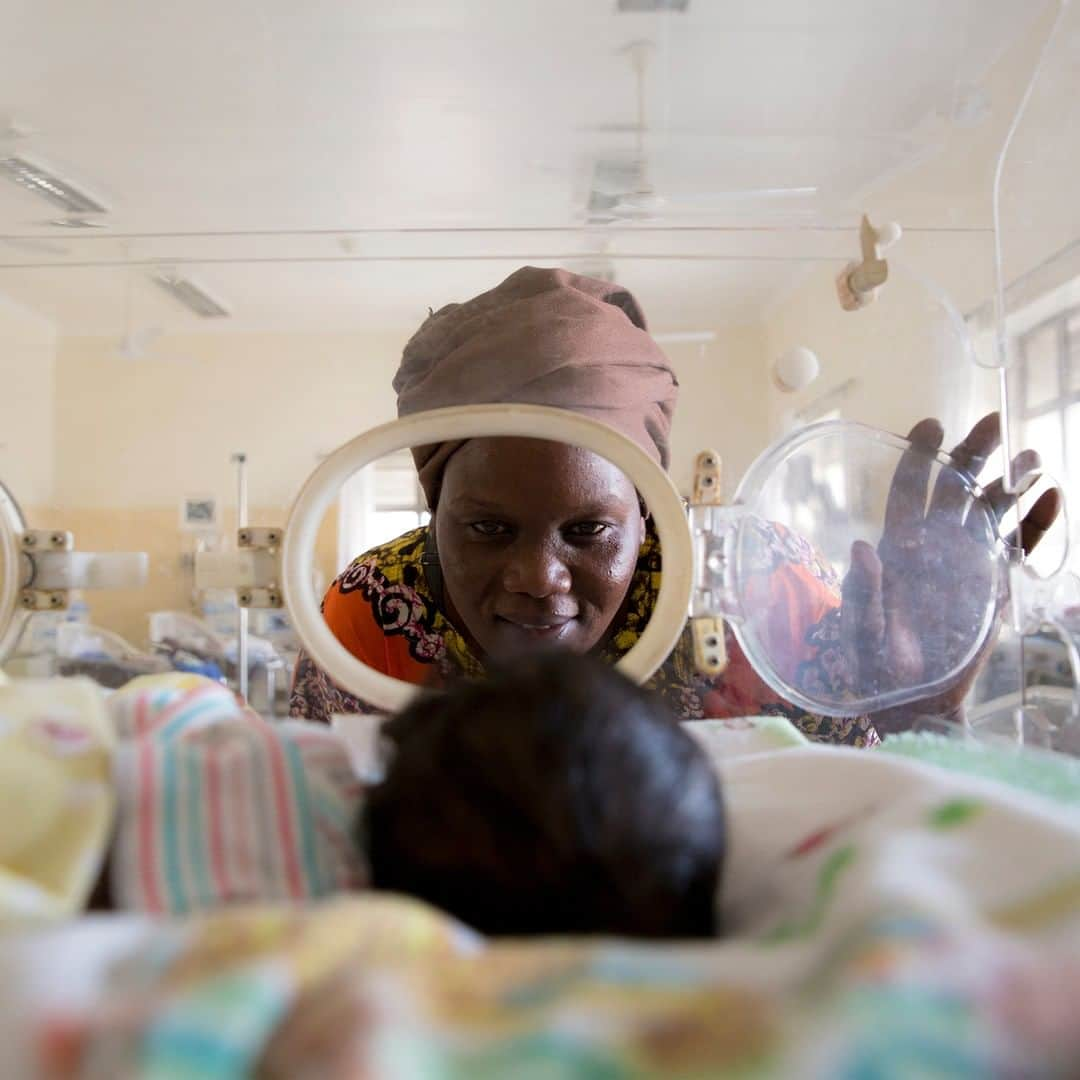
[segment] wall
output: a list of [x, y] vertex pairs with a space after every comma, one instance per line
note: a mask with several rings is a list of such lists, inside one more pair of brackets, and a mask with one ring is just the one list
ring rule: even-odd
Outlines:
[[[243, 449], [249, 460], [249, 522], [284, 525], [293, 496], [321, 456], [364, 428], [392, 417], [393, 399], [387, 384], [401, 344], [396, 340], [345, 335], [208, 335], [173, 339], [150, 359], [135, 362], [118, 356], [114, 339], [61, 338], [48, 386], [39, 379], [29, 390], [30, 412], [46, 416], [55, 439], [46, 440], [50, 464], [55, 463], [55, 485], [16, 484], [15, 489], [33, 526], [71, 529], [81, 550], [144, 550], [150, 555], [149, 584], [143, 589], [88, 593], [93, 621], [141, 645], [146, 643], [146, 612], [190, 607], [193, 582], [190, 561], [193, 538], [179, 528], [180, 501], [184, 494], [214, 494], [222, 511], [221, 531], [230, 539], [235, 532], [236, 477], [229, 455]], [[317, 547], [318, 570], [327, 582], [338, 570], [335, 508], [324, 519]]]
[[[241, 449], [248, 454], [251, 503], [287, 506], [320, 457], [351, 437], [396, 415], [391, 381], [405, 335], [223, 335], [168, 339], [167, 357], [135, 362], [118, 357], [113, 340], [80, 338], [61, 340], [56, 363], [56, 504], [71, 507], [176, 507], [183, 493], [213, 493], [227, 506], [234, 502], [235, 476], [229, 455]], [[695, 453], [713, 442], [738, 471], [753, 457], [752, 446], [761, 438], [766, 384], [761, 374], [760, 337], [753, 327], [722, 329], [711, 345], [673, 344], [667, 350], [682, 385], [673, 434], [673, 478], [682, 489], [688, 486]]]
[[774, 394], [770, 399], [769, 424], [774, 436], [781, 434], [796, 418], [815, 419], [818, 414], [838, 407], [842, 416], [904, 435], [919, 419], [934, 414], [945, 423], [947, 438], [959, 439], [973, 421], [994, 405], [996, 388], [994, 375], [976, 366], [968, 349], [968, 334], [956, 310], [949, 310], [923, 280], [896, 267], [874, 305], [851, 313], [840, 308], [834, 285], [839, 266], [815, 267], [770, 313], [763, 327], [765, 351], [770, 359], [799, 344], [814, 350], [821, 363], [821, 376], [805, 390], [795, 394]]
[[719, 327], [715, 341], [704, 345], [681, 343], [665, 347], [680, 382], [680, 396], [672, 437], [672, 478], [683, 495], [691, 492], [694, 459], [702, 449], [713, 449], [721, 456], [723, 489], [730, 495], [747, 467], [768, 443], [768, 416], [772, 391], [767, 378], [764, 332], [759, 325]]
[[53, 410], [56, 334], [51, 324], [0, 295], [0, 479], [23, 506], [49, 502], [53, 496], [54, 439]]
[[[94, 621], [141, 645], [146, 639], [146, 611], [189, 607], [193, 579], [183, 557], [191, 551], [191, 536], [179, 530], [179, 505], [183, 494], [214, 494], [224, 510], [223, 533], [231, 538], [236, 475], [229, 456], [238, 449], [247, 452], [251, 524], [284, 524], [292, 499], [322, 455], [362, 431], [394, 416], [394, 398], [390, 383], [405, 335], [344, 335], [230, 334], [170, 338], [151, 351], [155, 358], [137, 362], [118, 357], [113, 339], [62, 338], [56, 356], [55, 388], [35, 390], [36, 408], [50, 395], [55, 426], [55, 498], [34, 505], [32, 523], [71, 529], [83, 550], [147, 550], [152, 561], [147, 589], [87, 595]], [[707, 445], [722, 453], [730, 486], [766, 441], [767, 391], [758, 330], [751, 327], [721, 329], [710, 345], [674, 344], [667, 349], [682, 386], [673, 432], [673, 478], [682, 491], [689, 491], [694, 455]], [[318, 545], [318, 568], [327, 581], [338, 571], [335, 511], [324, 521]]]
[[402, 343], [398, 338], [352, 335], [210, 334], [164, 339], [147, 360], [133, 361], [119, 357], [112, 339], [62, 339], [57, 355], [55, 408], [57, 477], [56, 500], [59, 505], [86, 507], [176, 507], [183, 493], [210, 493], [229, 506], [235, 499], [235, 473], [229, 457], [239, 450], [248, 454], [249, 498], [252, 505], [286, 506], [320, 458], [356, 433], [393, 417], [394, 401], [389, 383]]

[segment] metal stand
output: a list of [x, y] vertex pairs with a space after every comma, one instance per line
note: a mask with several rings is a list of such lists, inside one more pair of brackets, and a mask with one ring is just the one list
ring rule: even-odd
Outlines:
[[[248, 651], [248, 608], [240, 604], [237, 611], [237, 655], [238, 689], [240, 695], [246, 703], [248, 699], [249, 686]], [[237, 530], [247, 528], [248, 521], [247, 464], [246, 452], [237, 452], [230, 457], [237, 469]]]

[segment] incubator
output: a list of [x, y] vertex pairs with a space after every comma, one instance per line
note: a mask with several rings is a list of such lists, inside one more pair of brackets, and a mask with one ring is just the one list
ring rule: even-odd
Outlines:
[[[357, 669], [319, 619], [312, 573], [328, 581], [358, 554], [356, 521], [377, 512], [420, 520], [424, 508], [394, 495], [379, 507], [346, 498], [354, 474], [432, 434], [414, 425], [390, 430], [392, 364], [424, 310], [483, 291], [523, 262], [556, 265], [626, 284], [641, 301], [683, 384], [669, 478], [588, 422], [499, 408], [431, 420], [481, 433], [532, 434], [591, 446], [633, 476], [663, 536], [662, 600], [625, 670], [645, 680], [690, 621], [701, 674], [722, 673], [726, 626], [762, 679], [784, 700], [817, 714], [845, 716], [903, 708], [954, 688], [976, 660], [983, 670], [966, 697], [969, 730], [1054, 745], [1075, 712], [1076, 557], [1067, 546], [1070, 498], [1080, 464], [1080, 267], [1075, 252], [1080, 220], [1067, 178], [1080, 150], [1067, 112], [1080, 19], [1068, 3], [1018, 7], [988, 0], [944, 11], [917, 6], [886, 18], [846, 11], [847, 31], [778, 4], [768, 59], [754, 72], [738, 59], [761, 34], [749, 11], [589, 15], [619, 47], [583, 48], [567, 69], [572, 85], [609, 87], [568, 142], [550, 135], [571, 113], [513, 110], [524, 138], [556, 163], [517, 164], [537, 186], [496, 185], [472, 160], [447, 162], [471, 178], [467, 207], [442, 191], [383, 184], [368, 217], [323, 208], [299, 219], [267, 201], [265, 229], [237, 202], [210, 209], [203, 223], [96, 195], [45, 226], [29, 214], [55, 137], [14, 113], [0, 125], [0, 160], [22, 188], [6, 202], [0, 291], [13, 299], [8, 355], [19, 371], [49, 351], [53, 382], [27, 383], [26, 423], [56, 443], [51, 465], [32, 440], [1, 438], [0, 475], [32, 505], [31, 520], [69, 522], [101, 548], [139, 546], [151, 559], [141, 592], [90, 597], [97, 645], [131, 643], [130, 656], [209, 663], [272, 713], [300, 641], [343, 686], [388, 709], [412, 692]], [[776, 627], [756, 574], [784, 544], [804, 552], [843, 603], [820, 626], [820, 664], [808, 671]], [[0, 621], [16, 634], [26, 582], [28, 522], [6, 517]], [[1014, 494], [1026, 509], [1047, 484], [1059, 485], [1066, 511], [1029, 560], [1018, 553]], [[1002, 444], [977, 475], [948, 452], [982, 414], [1000, 412]], [[909, 508], [903, 537], [889, 536], [897, 472], [925, 472], [923, 506]], [[875, 637], [851, 614], [866, 572], [882, 574], [880, 621], [893, 629]], [[946, 432], [940, 449], [925, 455], [904, 438], [922, 416], [937, 416]], [[484, 74], [461, 87], [460, 114], [499, 118], [510, 103], [477, 104]], [[483, 31], [520, 59], [533, 47], [510, 17]], [[743, 78], [740, 111], [703, 89], [718, 70]], [[561, 157], [573, 163], [573, 212], [551, 196]], [[212, 624], [212, 648], [187, 648], [173, 631]], [[1026, 491], [1032, 463], [1018, 454], [1029, 445], [1043, 456], [1043, 487]], [[64, 154], [53, 164], [68, 198], [92, 189], [63, 174]], [[903, 627], [923, 632], [915, 655], [894, 648]], [[327, 66], [337, 100], [352, 74]], [[229, 599], [219, 612], [201, 609], [206, 590]], [[814, 90], [801, 94], [777, 81], [785, 70]], [[881, 81], [873, 57], [885, 51], [893, 74]], [[465, 12], [458, 30], [467, 40], [480, 32]], [[935, 492], [949, 492], [950, 515], [937, 512]], [[706, 40], [727, 59], [702, 54]]]

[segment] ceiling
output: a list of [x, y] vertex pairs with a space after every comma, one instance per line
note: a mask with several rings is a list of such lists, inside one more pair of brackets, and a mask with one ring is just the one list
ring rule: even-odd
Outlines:
[[[688, 329], [744, 316], [811, 261], [846, 259], [864, 200], [976, 122], [965, 110], [983, 77], [1042, 9], [1008, 0], [691, 0], [686, 14], [621, 14], [612, 0], [392, 0], [380, 4], [334, 0], [194, 0], [171, 7], [124, 0], [5, 0], [0, 112], [14, 127], [0, 148], [35, 157], [107, 203], [102, 229], [74, 231], [43, 224], [56, 215], [41, 199], [0, 181], [0, 290], [74, 334], [102, 334], [145, 323], [190, 330], [200, 324], [145, 280], [155, 265], [181, 266], [231, 309], [228, 329], [394, 328], [413, 325], [425, 309], [487, 288], [524, 261], [610, 268], [641, 296], [660, 329]], [[588, 220], [598, 162], [640, 162], [654, 197], [613, 220]], [[952, 226], [955, 220], [937, 207], [911, 229]], [[646, 56], [641, 113], [631, 56]]]

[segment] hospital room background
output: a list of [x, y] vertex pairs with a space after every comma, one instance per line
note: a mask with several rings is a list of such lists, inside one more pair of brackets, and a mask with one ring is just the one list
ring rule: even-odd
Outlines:
[[[234, 549], [240, 499], [250, 525], [282, 526], [302, 481], [339, 444], [395, 415], [391, 379], [404, 344], [429, 311], [488, 289], [521, 265], [559, 266], [626, 285], [639, 299], [681, 382], [671, 476], [689, 496], [696, 453], [716, 449], [728, 497], [759, 452], [802, 425], [839, 416], [903, 434], [922, 416], [939, 416], [953, 442], [1000, 400], [994, 297], [999, 266], [1007, 312], [1007, 378], [1014, 443], [1036, 447], [1048, 471], [1066, 487], [1080, 476], [1080, 208], [1075, 192], [1080, 131], [1062, 105], [1080, 95], [1080, 10], [1008, 0], [916, 0], [900, 3], [709, 3], [704, 0], [566, 0], [543, 4], [421, 0], [389, 5], [73, 5], [14, 2], [0, 85], [0, 477], [31, 529], [71, 531], [77, 551], [148, 553], [144, 585], [70, 592], [62, 609], [33, 615], [6, 662], [23, 674], [171, 662], [179, 639], [189, 662], [214, 662], [235, 681], [237, 590], [198, 587], [197, 555]], [[314, 576], [323, 587], [357, 553], [424, 520], [425, 508], [408, 456], [396, 455], [356, 475], [321, 525]], [[282, 610], [250, 612], [252, 699], [266, 712], [281, 714], [297, 643]], [[889, 275], [866, 306], [846, 311], [837, 278], [860, 259], [863, 215], [877, 232]], [[1068, 686], [1067, 648], [1048, 629], [1029, 640], [1027, 681]], [[976, 692], [988, 699], [1017, 689], [1016, 644], [1006, 633]], [[834, 465], [806, 478], [801, 512], [826, 514], [842, 494]], [[1039, 555], [1050, 570], [1062, 561], [1064, 526]]]
[[[0, 0], [0, 1072], [6, 1077], [602, 1077], [643, 1079], [1080, 1076], [1080, 121], [1080, 0], [187, 0]], [[523, 267], [561, 268], [611, 284], [569, 336], [556, 306], [513, 358], [485, 321], [481, 373], [519, 364], [526, 387], [559, 333], [572, 344], [559, 378], [589, 377], [585, 400], [462, 402], [409, 437], [450, 456], [459, 440], [523, 434], [578, 441], [622, 469], [623, 557], [582, 562], [596, 637], [578, 608], [495, 608], [503, 545], [458, 560], [432, 531], [362, 561], [320, 614], [318, 600], [351, 559], [429, 520], [425, 499], [446, 459], [419, 477], [396, 418], [402, 349], [429, 315], [492, 289]], [[597, 512], [566, 447], [517, 447], [480, 460], [520, 515], [535, 480], [543, 543], [580, 556]], [[637, 741], [629, 698], [594, 692], [562, 653], [565, 678], [475, 680], [487, 658], [510, 646], [560, 640], [613, 661], [652, 697], [594, 663], [599, 683], [657, 707]], [[946, 452], [995, 411], [1002, 443], [976, 481], [961, 461], [904, 440], [918, 420], [939, 418]], [[665, 476], [670, 369], [631, 319], [631, 292], [680, 384]], [[639, 396], [611, 428], [588, 419], [612, 386]], [[667, 922], [665, 866], [701, 921]], [[487, 922], [454, 902], [538, 912], [537, 923]], [[1017, 522], [1053, 517], [1055, 485], [1065, 506], [1032, 555]], [[444, 405], [462, 371], [438, 356], [443, 381], [417, 409]], [[445, 474], [478, 488], [468, 446]], [[414, 877], [385, 877], [386, 853], [407, 864], [415, 835]], [[612, 921], [636, 892], [652, 922]], [[1042, 455], [1041, 478], [1010, 464], [1028, 446]], [[570, 461], [533, 478], [508, 462]], [[374, 632], [335, 637], [355, 612]], [[358, 662], [370, 640], [386, 671]]]

